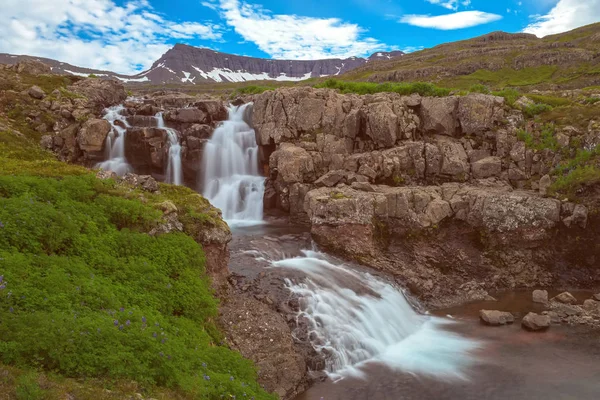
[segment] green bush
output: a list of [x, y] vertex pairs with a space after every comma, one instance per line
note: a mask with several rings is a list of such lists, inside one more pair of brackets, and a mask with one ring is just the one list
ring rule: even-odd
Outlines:
[[522, 129], [518, 130], [517, 135], [518, 140], [523, 141], [527, 148], [538, 150], [551, 149], [549, 150], [557, 151], [559, 148], [558, 142], [555, 136], [555, 129], [554, 125], [550, 124], [545, 124], [540, 133], [539, 137], [535, 137], [530, 133]]
[[[256, 372], [250, 361], [221, 344], [222, 338], [214, 322], [217, 315], [217, 302], [212, 293], [205, 269], [205, 258], [202, 248], [190, 237], [181, 233], [166, 234], [154, 237], [142, 232], [151, 227], [160, 216], [150, 203], [145, 204], [134, 198], [124, 199], [113, 182], [100, 181], [90, 174], [57, 179], [31, 176], [0, 176], [0, 362], [22, 368], [37, 368], [74, 378], [96, 378], [114, 380], [133, 380], [150, 387], [158, 385], [183, 391], [193, 397], [202, 399], [238, 398], [272, 399], [256, 382]], [[23, 398], [38, 398], [32, 378], [28, 378], [17, 389]]]
[[243, 87], [237, 89], [236, 92], [238, 95], [255, 95], [260, 94], [266, 91], [273, 90], [276, 88], [274, 87], [264, 86], [254, 85], [250, 85], [248, 86]]
[[476, 93], [489, 94], [491, 93], [489, 88], [486, 86], [482, 84], [474, 84], [476, 85], [472, 85], [469, 89], [469, 92]]
[[600, 182], [600, 168], [594, 165], [584, 165], [582, 166], [577, 166], [564, 175], [560, 175], [553, 183], [549, 189], [551, 193], [559, 193], [564, 194], [570, 197], [574, 197], [577, 190], [583, 186], [598, 183]]
[[370, 94], [385, 92], [397, 93], [403, 95], [408, 95], [416, 93], [425, 96], [434, 96], [438, 97], [447, 96], [451, 93], [451, 89], [441, 88], [429, 83], [420, 82], [408, 83], [385, 83], [357, 82], [343, 81], [331, 78], [322, 83], [314, 86], [317, 88], [326, 88], [339, 90], [341, 93]]
[[497, 96], [504, 97], [506, 101], [506, 103], [510, 106], [514, 106], [514, 104], [522, 95], [518, 90], [510, 88], [505, 88], [504, 90], [498, 91], [493, 92], [493, 94]]
[[550, 111], [554, 108], [553, 107], [547, 104], [539, 103], [535, 103], [533, 104], [525, 107], [523, 110], [524, 115], [529, 118], [532, 118], [537, 115], [545, 112]]

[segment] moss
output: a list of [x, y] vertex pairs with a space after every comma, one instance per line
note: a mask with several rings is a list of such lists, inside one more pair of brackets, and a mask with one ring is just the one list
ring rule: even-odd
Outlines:
[[330, 193], [330, 198], [336, 200], [347, 199], [351, 198], [350, 197], [341, 192], [335, 191], [334, 191]]

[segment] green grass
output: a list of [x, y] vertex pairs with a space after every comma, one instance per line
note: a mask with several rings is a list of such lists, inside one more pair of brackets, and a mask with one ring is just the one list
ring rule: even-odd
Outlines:
[[481, 84], [474, 84], [476, 85], [472, 85], [469, 89], [469, 92], [476, 93], [489, 94], [491, 93], [490, 89], [486, 86]]
[[343, 81], [335, 79], [327, 79], [325, 82], [315, 85], [316, 88], [326, 88], [339, 90], [342, 93], [353, 93], [362, 95], [367, 94], [373, 94], [383, 92], [397, 93], [402, 95], [419, 94], [423, 96], [437, 96], [435, 97], [447, 96], [451, 93], [450, 89], [441, 88], [429, 83], [418, 82], [412, 83], [387, 83], [355, 82]]
[[530, 133], [522, 129], [517, 132], [517, 136], [518, 140], [523, 141], [528, 149], [540, 150], [549, 149], [555, 151], [559, 150], [559, 146], [557, 140], [555, 136], [555, 127], [550, 124], [546, 124], [542, 129], [538, 137], [535, 137]]
[[538, 115], [552, 110], [554, 108], [553, 107], [547, 104], [541, 103], [536, 103], [526, 106], [522, 109], [524, 115], [528, 118], [532, 118]]
[[514, 104], [522, 95], [518, 90], [511, 88], [504, 88], [504, 89], [497, 91], [492, 92], [493, 95], [503, 97], [508, 105], [512, 107]]
[[235, 93], [238, 95], [255, 95], [260, 94], [266, 91], [275, 90], [276, 88], [277, 87], [265, 86], [254, 85], [250, 85], [248, 86], [247, 86], [236, 89]]
[[552, 107], [566, 106], [571, 104], [572, 102], [568, 99], [560, 97], [544, 95], [532, 94], [528, 94], [525, 96], [537, 103], [544, 104], [548, 105]]
[[505, 68], [495, 71], [484, 69], [478, 70], [471, 74], [449, 78], [444, 81], [444, 86], [451, 86], [461, 89], [465, 89], [477, 84], [485, 85], [492, 88], [499, 89], [507, 87], [520, 87], [536, 85], [550, 81], [557, 70], [557, 66], [542, 66], [519, 69]]
[[[251, 362], [222, 344], [223, 338], [216, 324], [218, 305], [205, 270], [204, 250], [193, 238], [204, 229], [215, 226], [228, 229], [215, 210], [203, 197], [189, 189], [161, 184], [160, 194], [144, 193], [111, 180], [100, 180], [85, 168], [60, 162], [53, 154], [38, 147], [36, 133], [26, 128], [19, 132], [10, 129], [0, 132], [0, 321], [0, 366], [11, 366], [23, 372], [12, 383], [0, 386], [20, 399], [51, 398], [50, 392], [38, 385], [33, 370], [51, 374], [59, 379], [71, 378], [83, 381], [94, 379], [104, 387], [133, 381], [140, 391], [151, 394], [172, 391], [177, 394], [166, 398], [202, 399], [239, 398], [274, 399], [256, 383], [256, 370]], [[151, 236], [146, 234], [163, 220], [159, 205], [168, 199], [175, 204], [185, 232]]]
[[584, 186], [600, 183], [600, 168], [594, 165], [586, 165], [584, 166], [577, 166], [568, 173], [564, 175], [560, 175], [553, 183], [549, 189], [550, 193], [555, 194], [560, 194], [565, 195], [570, 198], [576, 198], [576, 194], [577, 190]]

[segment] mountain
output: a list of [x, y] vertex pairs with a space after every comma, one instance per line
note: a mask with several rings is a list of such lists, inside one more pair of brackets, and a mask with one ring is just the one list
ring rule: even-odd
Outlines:
[[239, 82], [257, 80], [298, 81], [313, 77], [332, 76], [347, 72], [375, 60], [390, 59], [404, 55], [402, 51], [380, 52], [371, 55], [368, 59], [354, 57], [346, 59], [302, 60], [278, 60], [257, 58], [227, 54], [204, 48], [198, 48], [182, 44], [177, 44], [155, 62], [149, 70], [142, 73], [137, 77], [147, 77], [152, 83], [199, 83], [204, 81], [225, 82]]
[[600, 22], [563, 33], [539, 38], [531, 34], [517, 33], [494, 32], [472, 39], [448, 43], [393, 59], [364, 65], [346, 73], [343, 79], [352, 80], [366, 80], [374, 82], [430, 81], [442, 86], [468, 90], [473, 84], [484, 84], [490, 87], [525, 86], [551, 89], [556, 88], [573, 88], [600, 85]]
[[113, 77], [127, 83], [146, 82], [155, 84], [184, 83], [194, 84], [220, 82], [237, 82], [261, 80], [290, 81], [298, 81], [314, 77], [332, 76], [341, 74], [375, 61], [388, 60], [404, 55], [403, 51], [379, 52], [375, 53], [368, 58], [359, 58], [311, 60], [278, 60], [257, 58], [227, 54], [204, 48], [199, 48], [182, 44], [177, 44], [154, 63], [150, 69], [139, 74], [130, 76], [112, 72], [79, 67], [51, 59], [20, 55], [0, 54], [0, 64], [14, 64], [25, 59], [33, 59], [41, 61], [51, 66], [54, 73], [87, 76], [91, 74], [102, 77]]

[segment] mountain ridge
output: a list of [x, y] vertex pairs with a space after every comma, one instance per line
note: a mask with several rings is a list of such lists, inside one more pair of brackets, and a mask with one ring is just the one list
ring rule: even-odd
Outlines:
[[120, 74], [110, 71], [75, 66], [71, 64], [52, 59], [26, 55], [0, 54], [0, 64], [14, 64], [26, 60], [37, 60], [49, 65], [54, 73], [59, 74], [83, 76], [95, 75], [99, 77], [113, 77], [126, 83], [179, 84], [195, 84], [221, 82], [239, 82], [263, 80], [284, 81], [299, 81], [310, 78], [337, 75], [348, 72], [373, 61], [387, 60], [404, 55], [403, 51], [377, 52], [366, 58], [354, 57], [343, 59], [301, 60], [280, 60], [243, 56], [219, 52], [208, 48], [201, 48], [177, 43], [157, 60], [153, 64], [148, 70], [134, 75]]

